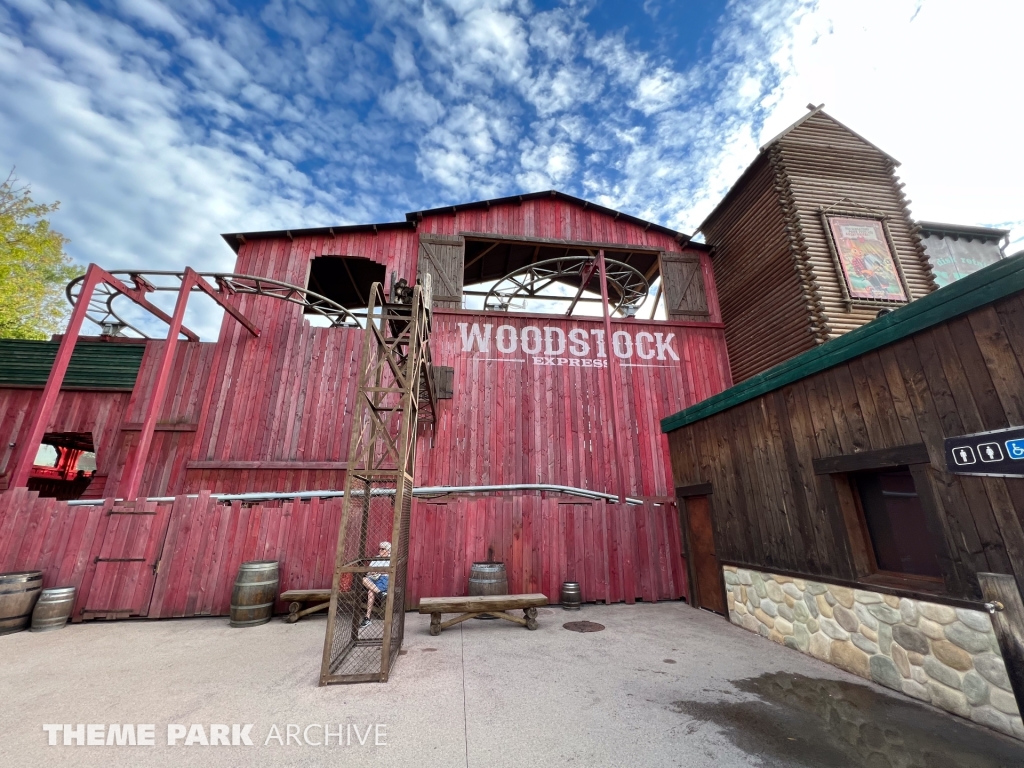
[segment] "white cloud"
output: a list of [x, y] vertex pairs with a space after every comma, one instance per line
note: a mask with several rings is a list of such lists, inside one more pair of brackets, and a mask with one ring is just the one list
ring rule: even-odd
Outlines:
[[899, 170], [915, 215], [922, 219], [1011, 228], [1018, 248], [1024, 245], [1024, 157], [1020, 137], [1022, 69], [1019, 52], [1019, 31], [1024, 20], [1024, 7], [1015, 2], [962, 3], [949, 0], [864, 0], [853, 5], [839, 0], [823, 0], [793, 31], [793, 42], [784, 50], [791, 55], [771, 118], [766, 123], [762, 138], [767, 139], [798, 116], [807, 102], [824, 103], [828, 112], [902, 162]]
[[[194, 265], [206, 270], [230, 268], [234, 256], [219, 238], [219, 232], [392, 220], [408, 210], [553, 187], [690, 232], [755, 157], [758, 145], [801, 115], [808, 100], [816, 103], [905, 163], [900, 170], [918, 217], [966, 223], [1014, 226], [1016, 241], [1024, 243], [1024, 153], [1019, 151], [1019, 66], [1014, 59], [1022, 10], [1009, 0], [974, 4], [969, 14], [951, 0], [861, 0], [767, 0], [730, 3], [714, 30], [710, 53], [685, 67], [614, 32], [600, 35], [587, 23], [588, 5], [569, 2], [539, 13], [523, 0], [375, 0], [367, 15], [350, 4], [335, 4], [330, 17], [312, 0], [274, 1], [255, 11], [237, 10], [224, 2], [159, 3], [155, 0], [115, 0], [99, 11], [54, 0], [20, 1], [0, 9], [0, 164], [15, 165], [41, 199], [64, 201], [53, 223], [71, 238], [70, 254], [114, 268]], [[197, 322], [209, 337], [216, 329], [215, 316], [199, 312]]]

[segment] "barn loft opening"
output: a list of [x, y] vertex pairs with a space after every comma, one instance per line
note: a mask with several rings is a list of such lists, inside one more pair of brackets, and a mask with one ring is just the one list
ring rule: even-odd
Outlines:
[[354, 310], [366, 307], [373, 282], [385, 283], [386, 266], [364, 258], [349, 256], [323, 256], [312, 259], [307, 289], [328, 298], [346, 308]]
[[[593, 246], [551, 242], [475, 237], [466, 237], [463, 276], [465, 303], [467, 307], [550, 314], [566, 314], [570, 306], [575, 315], [600, 315], [600, 285], [596, 274], [589, 275], [584, 265], [597, 253]], [[604, 248], [607, 262], [627, 265], [617, 282], [609, 271], [609, 301], [613, 307], [623, 304], [618, 314], [631, 315], [643, 304], [650, 285], [660, 273], [659, 250], [631, 248]], [[496, 296], [495, 291], [503, 295], [505, 299]], [[520, 282], [526, 287], [517, 289]]]
[[36, 456], [28, 483], [28, 489], [37, 491], [40, 496], [66, 500], [79, 498], [88, 487], [96, 471], [95, 447], [92, 434], [88, 432], [54, 432], [45, 434]]

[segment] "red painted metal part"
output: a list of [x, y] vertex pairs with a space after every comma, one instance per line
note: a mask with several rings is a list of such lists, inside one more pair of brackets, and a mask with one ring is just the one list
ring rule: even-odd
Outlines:
[[159, 407], [167, 387], [175, 352], [178, 336], [181, 331], [184, 315], [193, 286], [199, 287], [225, 309], [228, 314], [242, 324], [249, 333], [255, 337], [260, 336], [260, 330], [228, 302], [191, 268], [186, 267], [177, 297], [173, 316], [170, 320], [169, 327], [155, 382], [149, 397], [149, 402], [135, 449], [131, 451], [124, 470], [117, 493], [123, 499], [136, 499], [153, 436]]
[[79, 300], [73, 311], [46, 383], [41, 401], [37, 405], [10, 481], [11, 487], [22, 487], [26, 485], [39, 447], [45, 432], [47, 423], [57, 399], [69, 363], [93, 292], [106, 273], [94, 264], [89, 264], [79, 296]]

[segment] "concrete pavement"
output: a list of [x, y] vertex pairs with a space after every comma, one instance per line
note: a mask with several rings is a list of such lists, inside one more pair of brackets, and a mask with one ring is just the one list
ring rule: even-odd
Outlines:
[[[252, 629], [229, 629], [226, 618], [88, 623], [41, 635], [25, 632], [0, 638], [0, 765], [45, 767], [59, 760], [78, 766], [407, 766], [634, 766], [949, 765], [981, 767], [1024, 764], [1024, 745], [866, 682], [681, 603], [587, 606], [580, 612], [542, 609], [539, 630], [532, 633], [503, 621], [468, 621], [431, 638], [426, 615], [408, 614], [404, 650], [389, 684], [317, 687], [325, 621], [315, 616], [290, 626], [278, 620]], [[56, 746], [49, 746], [44, 724], [154, 724], [155, 746], [63, 746], [63, 732], [54, 731]], [[252, 746], [203, 746], [211, 737], [211, 724], [247, 726]], [[578, 620], [600, 622], [606, 630], [584, 634], [563, 630], [562, 623]], [[347, 744], [321, 745], [324, 723]], [[168, 724], [185, 726], [175, 746], [167, 746]]]

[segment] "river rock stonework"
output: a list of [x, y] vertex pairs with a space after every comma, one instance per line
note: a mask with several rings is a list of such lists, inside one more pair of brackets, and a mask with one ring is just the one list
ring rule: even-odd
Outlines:
[[730, 621], [739, 626], [875, 682], [985, 726], [1024, 740], [1024, 729], [989, 616], [984, 612], [962, 609], [878, 593], [724, 565]]

